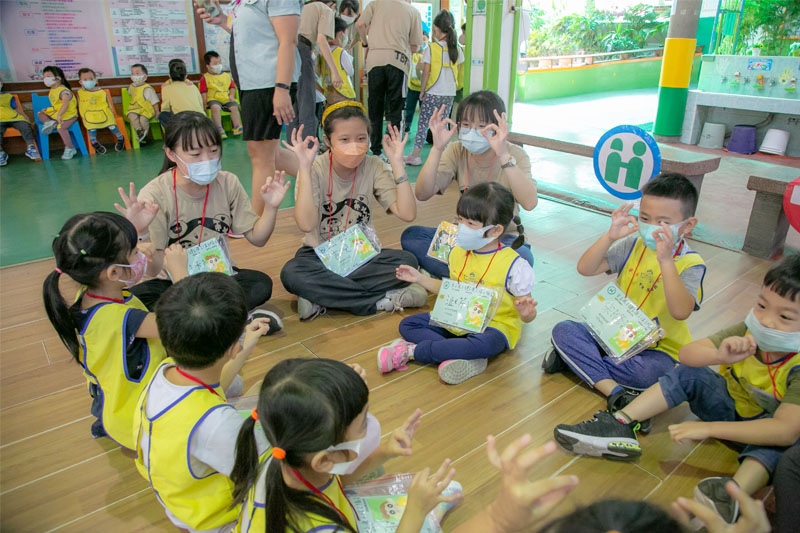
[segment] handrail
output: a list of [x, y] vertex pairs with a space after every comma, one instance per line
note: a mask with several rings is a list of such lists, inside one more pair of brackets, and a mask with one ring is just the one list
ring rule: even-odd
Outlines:
[[526, 57], [520, 58], [520, 61], [529, 62], [539, 60], [550, 60], [563, 59], [613, 56], [623, 54], [632, 54], [644, 52], [655, 52], [659, 51], [663, 52], [664, 48], [662, 47], [654, 47], [650, 48], [625, 50], [587, 54], [579, 54], [559, 56], [546, 56]]
[[519, 64], [528, 64], [528, 70], [544, 70], [554, 68], [560, 68], [573, 66], [573, 62], [578, 64], [575, 66], [588, 65], [612, 61], [616, 58], [628, 59], [634, 57], [638, 58], [647, 57], [660, 57], [663, 53], [663, 47], [615, 51], [613, 52], [605, 52], [590, 54], [579, 54], [559, 56], [523, 57], [519, 59]]

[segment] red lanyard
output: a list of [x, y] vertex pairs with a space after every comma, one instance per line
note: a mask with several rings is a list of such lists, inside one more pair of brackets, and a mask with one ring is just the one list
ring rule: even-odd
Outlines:
[[[493, 253], [489, 263], [486, 269], [476, 285], [476, 287], [479, 286], [486, 274], [490, 268], [493, 261], [497, 253], [501, 249], [501, 245], [498, 241], [498, 247]], [[467, 263], [469, 257], [470, 251], [467, 251], [464, 264], [461, 271], [458, 276], [457, 279], [458, 282], [461, 282], [461, 278]]]
[[[627, 298], [630, 287], [632, 283], [635, 278], [640, 264], [642, 260], [644, 254], [647, 248], [643, 246], [643, 249], [632, 276], [626, 289], [625, 295]], [[637, 309], [641, 309], [644, 304], [649, 297], [658, 281], [660, 280], [661, 274], [659, 271], [659, 274], [653, 283], [642, 301], [638, 306]], [[681, 241], [673, 255], [673, 260], [680, 252], [685, 241]]]
[[782, 401], [783, 395], [778, 392], [775, 379], [782, 366], [789, 361], [793, 357], [791, 354], [786, 356], [782, 362], [775, 368], [773, 373], [773, 368], [770, 361], [770, 357], [768, 352], [764, 352], [767, 360], [767, 369], [771, 379], [775, 399]]
[[87, 291], [83, 294], [90, 297], [95, 299], [108, 301], [118, 303], [124, 303], [124, 298], [122, 299], [111, 298], [103, 296], [92, 294]]
[[[291, 469], [297, 479], [301, 481], [307, 488], [317, 495], [327, 503], [341, 515], [345, 522], [349, 523], [349, 519], [347, 517], [334, 503], [329, 497], [306, 480], [296, 469]], [[338, 475], [333, 475], [343, 495], [353, 511], [358, 521], [359, 518], [358, 513], [345, 493]]]
[[[329, 222], [327, 240], [330, 241], [331, 235], [331, 230], [333, 211], [332, 193], [333, 191], [332, 160], [332, 152], [329, 156], [329, 184], [327, 196], [329, 200]], [[353, 182], [351, 188], [350, 198], [343, 232], [348, 229], [349, 217], [354, 195], [354, 189], [358, 167], [357, 166], [354, 170]]]
[[[468, 189], [470, 169], [470, 154], [468, 154], [467, 161], [467, 168], [464, 188], [462, 192], [464, 192]], [[490, 165], [487, 177], [487, 182], [491, 181], [491, 173], [493, 168], [495, 164], [497, 156], [495, 152], [491, 165]]]
[[[178, 207], [178, 203], [176, 185], [176, 177], [177, 167], [173, 167], [173, 189], [175, 202], [176, 220], [176, 233], [180, 235], [180, 225]], [[209, 195], [210, 185], [206, 185], [206, 192], [203, 207], [198, 245], [202, 242], [202, 237], [206, 212], [207, 203]]]
[[185, 378], [197, 383], [201, 385], [214, 394], [220, 396], [218, 392], [214, 390], [214, 389], [204, 382], [195, 377], [185, 373], [180, 368], [176, 366], [175, 368], [177, 372]]

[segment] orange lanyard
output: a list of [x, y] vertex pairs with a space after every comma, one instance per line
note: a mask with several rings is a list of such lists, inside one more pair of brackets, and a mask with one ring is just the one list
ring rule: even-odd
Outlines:
[[[626, 298], [632, 283], [635, 278], [640, 264], [642, 260], [644, 254], [647, 248], [644, 247], [641, 254], [628, 285], [625, 292]], [[641, 309], [644, 304], [649, 297], [658, 281], [660, 280], [661, 274], [659, 271], [659, 274], [653, 283], [642, 301], [638, 306], [637, 309]], [[673, 255], [673, 260], [680, 252], [682, 248], [684, 241], [681, 241]]]
[[[489, 263], [486, 269], [476, 285], [476, 287], [479, 286], [486, 274], [490, 268], [493, 261], [497, 253], [501, 248], [501, 243], [498, 242], [498, 247], [493, 253]], [[467, 263], [471, 251], [467, 251], [464, 264], [457, 278], [457, 282], [461, 282], [461, 278]]]
[[[180, 225], [178, 207], [178, 203], [176, 185], [176, 175], [177, 167], [173, 167], [173, 189], [175, 202], [176, 220], [176, 233], [180, 238]], [[207, 203], [209, 195], [210, 185], [206, 185], [206, 192], [203, 207], [198, 245], [202, 242], [202, 237], [206, 212]]]
[[775, 379], [782, 366], [786, 363], [793, 357], [791, 354], [787, 355], [784, 359], [774, 370], [770, 361], [770, 356], [769, 352], [764, 352], [767, 360], [767, 369], [770, 376], [773, 388], [773, 395], [776, 400], [782, 401], [783, 395], [777, 391], [777, 387]]
[[[462, 194], [468, 189], [469, 185], [470, 164], [470, 160], [471, 154], [469, 154], [467, 158], [467, 169], [466, 173], [464, 189], [462, 190]], [[491, 182], [491, 174], [495, 164], [497, 156], [495, 152], [491, 165], [490, 165], [487, 177], [487, 182]]]
[[[307, 488], [326, 502], [341, 515], [345, 522], [349, 523], [349, 519], [347, 517], [334, 503], [330, 498], [316, 487], [307, 481], [296, 469], [291, 469], [297, 479], [303, 483]], [[358, 521], [359, 518], [358, 513], [345, 493], [338, 476], [334, 475], [334, 477], [343, 495], [353, 511]]]
[[[333, 189], [332, 164], [332, 152], [329, 156], [329, 184], [327, 196], [329, 201], [329, 220], [327, 240], [330, 241], [331, 235], [331, 230], [333, 211], [332, 193]], [[348, 203], [348, 208], [343, 232], [344, 231], [348, 230], [349, 218], [350, 213], [354, 195], [354, 188], [356, 180], [356, 177], [358, 166], [354, 170], [353, 182], [351, 188], [350, 199]]]

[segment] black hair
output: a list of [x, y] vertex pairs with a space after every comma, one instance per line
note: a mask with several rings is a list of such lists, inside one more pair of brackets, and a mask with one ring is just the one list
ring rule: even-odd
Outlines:
[[461, 25], [461, 29], [463, 33], [464, 32], [466, 31], [467, 23], [465, 22]]
[[497, 120], [493, 111], [497, 111], [498, 115], [502, 115], [506, 110], [504, 102], [497, 93], [487, 90], [483, 90], [472, 93], [462, 100], [458, 107], [456, 115], [456, 123], [460, 126], [462, 120], [468, 120], [490, 124], [497, 124]]
[[216, 51], [210, 50], [205, 53], [203, 57], [205, 65], [209, 65], [211, 61], [212, 58], [219, 58], [220, 56]]
[[213, 365], [237, 342], [245, 328], [248, 312], [245, 294], [240, 285], [231, 277], [225, 274], [205, 272], [190, 276], [171, 286], [160, 298], [156, 308], [156, 323], [161, 341], [168, 355], [174, 359], [179, 366], [189, 369], [202, 369]]
[[[298, 525], [298, 518], [304, 515], [318, 515], [346, 531], [356, 531], [336, 511], [310, 492], [287, 487], [283, 479], [281, 463], [295, 469], [305, 466], [305, 456], [328, 448], [344, 441], [347, 429], [367, 404], [369, 392], [365, 383], [354, 370], [345, 364], [334, 360], [306, 358], [284, 360], [271, 369], [264, 378], [260, 391], [257, 408], [258, 421], [269, 443], [284, 450], [286, 454], [283, 460], [271, 459], [267, 467], [265, 483], [266, 504], [264, 509], [268, 531], [304, 531]], [[243, 502], [258, 476], [259, 460], [254, 432], [255, 420], [248, 416], [237, 437], [235, 463], [230, 477], [234, 483], [234, 505]]]
[[85, 73], [92, 73], [96, 78], [96, 73], [91, 68], [87, 68], [86, 67], [79, 69], [78, 74], [79, 79], [81, 75]]
[[77, 324], [73, 315], [80, 310], [81, 302], [80, 298], [69, 307], [59, 290], [59, 280], [62, 272], [81, 285], [91, 288], [95, 287], [103, 270], [114, 264], [128, 264], [128, 257], [137, 244], [137, 231], [131, 222], [118, 214], [106, 212], [94, 212], [74, 215], [66, 222], [52, 243], [52, 250], [55, 257], [57, 271], [53, 270], [44, 280], [42, 293], [46, 314], [61, 340], [78, 363], [80, 363], [80, 348], [76, 332]]
[[516, 202], [510, 190], [497, 182], [485, 182], [469, 188], [463, 193], [457, 204], [457, 215], [463, 218], [476, 221], [481, 223], [485, 226], [490, 225], [501, 225], [507, 230], [512, 220], [517, 226], [518, 236], [512, 244], [512, 249], [519, 249], [524, 243], [524, 228], [518, 215], [514, 213]]
[[334, 37], [340, 32], [345, 32], [347, 29], [347, 23], [341, 18], [337, 16], [334, 20]]
[[187, 69], [185, 64], [183, 60], [177, 58], [169, 61], [168, 65], [170, 78], [174, 81], [185, 81], [187, 73]]
[[361, 107], [354, 105], [348, 105], [335, 110], [326, 116], [322, 125], [324, 134], [330, 139], [334, 129], [334, 123], [338, 120], [347, 120], [353, 118], [358, 118], [362, 119], [367, 127], [368, 136], [371, 134], [371, 124], [367, 116], [364, 112]]
[[800, 254], [787, 255], [770, 269], [765, 276], [763, 285], [776, 293], [781, 297], [795, 300], [800, 292]]
[[66, 77], [63, 71], [60, 67], [52, 65], [44, 67], [42, 73], [51, 73], [56, 77], [60, 78], [62, 85], [68, 88], [72, 88]]
[[445, 9], [442, 9], [433, 20], [433, 25], [445, 34], [446, 41], [451, 65], [457, 65], [459, 57], [459, 49], [457, 36], [455, 30], [455, 23], [454, 18], [450, 11]]
[[687, 219], [695, 215], [698, 199], [698, 193], [696, 188], [692, 182], [684, 175], [679, 173], [661, 173], [643, 185], [641, 191], [643, 196], [646, 195], [679, 200], [682, 204], [681, 208], [682, 216]]
[[604, 533], [610, 531], [620, 531], [626, 533], [673, 533], [685, 531], [682, 525], [665, 511], [653, 504], [642, 501], [612, 500], [604, 500], [585, 507], [580, 508], [565, 516], [554, 520], [540, 529], [538, 533]]
[[148, 74], [148, 70], [145, 65], [141, 64], [142, 63], [139, 63], [131, 65], [131, 70], [135, 67], [139, 67], [144, 73], [146, 75]]
[[360, 6], [358, 0], [342, 0], [339, 6], [339, 12], [340, 14], [346, 10], [350, 9], [349, 10], [356, 15], [358, 15], [360, 10]]
[[[183, 111], [176, 114], [168, 121], [164, 130], [164, 146], [174, 152], [179, 146], [185, 151], [205, 146], [218, 146], [220, 151], [218, 155], [222, 156], [222, 138], [213, 121], [204, 114], [196, 111]], [[175, 162], [170, 159], [165, 155], [160, 174], [176, 166]]]

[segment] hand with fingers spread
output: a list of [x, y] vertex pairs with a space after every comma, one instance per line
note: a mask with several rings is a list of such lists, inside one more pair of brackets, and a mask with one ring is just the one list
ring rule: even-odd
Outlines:
[[276, 170], [273, 177], [268, 177], [260, 190], [260, 194], [266, 206], [277, 209], [280, 205], [284, 198], [286, 193], [291, 186], [291, 182], [286, 179], [285, 171], [280, 171]]
[[527, 323], [535, 319], [537, 314], [536, 307], [538, 303], [530, 295], [515, 298], [515, 306], [522, 320]]
[[196, 9], [196, 12], [200, 18], [203, 22], [214, 25], [222, 25], [225, 21], [225, 17], [220, 8], [218, 2], [215, 2], [219, 14], [215, 17], [211, 17], [205, 8], [198, 6], [195, 1], [194, 5]]
[[412, 444], [414, 433], [421, 423], [422, 411], [417, 408], [406, 420], [402, 426], [394, 430], [389, 439], [385, 444], [385, 452], [388, 457], [403, 456], [411, 456], [413, 452], [412, 448]]
[[298, 160], [299, 167], [310, 169], [315, 158], [316, 158], [319, 145], [319, 139], [315, 136], [311, 136], [303, 137], [304, 126], [301, 125], [291, 133], [291, 144], [287, 144], [286, 140], [282, 141], [284, 147], [294, 153]]
[[402, 533], [420, 530], [424, 522], [426, 515], [442, 502], [453, 502], [462, 496], [458, 493], [444, 497], [443, 493], [455, 476], [455, 469], [449, 468], [451, 463], [450, 459], [445, 459], [437, 471], [431, 477], [429, 468], [425, 468], [414, 476], [409, 488], [407, 505], [397, 531]]
[[406, 143], [408, 139], [408, 133], [402, 135], [400, 131], [396, 126], [392, 124], [387, 128], [387, 132], [383, 138], [383, 149], [386, 156], [392, 164], [403, 165], [403, 155]]
[[748, 334], [742, 337], [730, 337], [726, 338], [721, 342], [717, 352], [718, 364], [733, 364], [742, 361], [748, 357], [755, 355], [757, 347], [756, 341], [752, 334]]
[[505, 155], [508, 151], [507, 141], [509, 130], [506, 113], [498, 114], [497, 110], [493, 110], [497, 124], [490, 123], [481, 130], [482, 135], [488, 140], [490, 146], [498, 157]]
[[627, 203], [614, 210], [611, 215], [612, 222], [608, 234], [609, 238], [614, 241], [624, 238], [638, 231], [639, 226], [637, 217], [630, 215], [630, 211], [633, 207], [633, 203]]
[[124, 206], [115, 202], [114, 206], [120, 214], [121, 214], [133, 224], [139, 235], [145, 235], [148, 231], [148, 227], [157, 214], [159, 209], [158, 205], [149, 201], [139, 199], [137, 195], [134, 183], [130, 182], [127, 196], [121, 186], [118, 190]]
[[772, 530], [762, 502], [751, 497], [733, 482], [729, 482], [725, 485], [725, 489], [739, 504], [740, 515], [737, 522], [733, 524], [728, 524], [714, 511], [708, 507], [698, 502], [684, 498], [679, 498], [672, 504], [671, 508], [676, 518], [688, 528], [692, 527], [691, 514], [704, 525], [709, 533], [768, 533]]
[[439, 108], [434, 110], [428, 124], [432, 134], [434, 147], [439, 150], [443, 150], [455, 133], [457, 128], [456, 123], [448, 117], [445, 116], [446, 106], [443, 105]]

